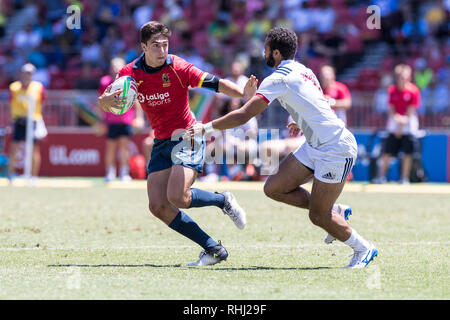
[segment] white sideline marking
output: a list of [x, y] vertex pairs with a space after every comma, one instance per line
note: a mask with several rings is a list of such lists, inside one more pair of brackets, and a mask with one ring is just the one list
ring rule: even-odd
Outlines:
[[[147, 246], [134, 246], [124, 247], [120, 246], [114, 247], [81, 248], [71, 248], [69, 247], [65, 248], [43, 247], [28, 247], [20, 248], [6, 247], [0, 248], [0, 251], [32, 251], [37, 250], [46, 251], [44, 250], [53, 251], [87, 251], [110, 250], [124, 250], [147, 249], [175, 249], [198, 248], [198, 246], [192, 245], [187, 246], [179, 245], [151, 245]], [[308, 243], [310, 244], [294, 245], [279, 245], [275, 244], [263, 245], [251, 245], [245, 246], [236, 244], [234, 245], [226, 245], [225, 248], [260, 249], [270, 248], [291, 249], [297, 249], [315, 247], [331, 247], [330, 245], [324, 244], [318, 244]], [[440, 242], [398, 242], [400, 243], [392, 242], [377, 242], [376, 245], [386, 245], [409, 246], [421, 246], [444, 245], [450, 245], [450, 241], [444, 241]], [[337, 244], [342, 246], [344, 244]]]

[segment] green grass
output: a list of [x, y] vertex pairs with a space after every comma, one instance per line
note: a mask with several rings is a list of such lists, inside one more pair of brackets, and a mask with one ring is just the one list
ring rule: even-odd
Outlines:
[[248, 213], [248, 227], [241, 231], [216, 208], [191, 209], [185, 211], [208, 233], [216, 239], [220, 239], [229, 252], [229, 260], [215, 266], [203, 268], [187, 268], [185, 264], [196, 260], [201, 248], [174, 232], [148, 213], [146, 190], [110, 189], [96, 183], [92, 188], [80, 189], [56, 188], [0, 187], [0, 299], [346, 299], [450, 299], [449, 256], [450, 195], [446, 194], [389, 194], [362, 192], [347, 192], [338, 201], [352, 205], [351, 225], [366, 238], [376, 244], [380, 254], [367, 269], [347, 270], [341, 268], [349, 262], [352, 251], [341, 243], [323, 244], [325, 232], [311, 224], [305, 212], [270, 200], [260, 191], [232, 191]]

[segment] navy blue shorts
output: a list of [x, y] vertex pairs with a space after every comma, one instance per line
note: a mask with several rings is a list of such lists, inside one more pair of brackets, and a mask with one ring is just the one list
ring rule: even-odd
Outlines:
[[108, 124], [108, 129], [107, 138], [110, 139], [116, 139], [122, 136], [131, 137], [133, 134], [133, 129], [131, 125], [127, 124]]
[[[17, 142], [24, 141], [26, 138], [26, 125], [27, 119], [25, 118], [18, 118], [14, 120], [13, 140], [13, 141]], [[36, 121], [33, 121], [33, 128], [36, 128]], [[32, 140], [36, 143], [40, 141], [39, 140], [35, 138]]]
[[193, 169], [200, 173], [203, 171], [203, 165], [204, 167], [206, 142], [203, 136], [197, 136], [190, 139], [184, 140], [180, 138], [173, 141], [170, 138], [161, 140], [155, 138], [150, 161], [147, 168], [147, 172], [148, 174], [170, 168], [175, 165], [181, 165]]

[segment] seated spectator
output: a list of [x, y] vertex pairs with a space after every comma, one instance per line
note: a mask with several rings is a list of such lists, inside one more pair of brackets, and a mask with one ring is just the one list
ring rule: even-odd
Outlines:
[[382, 162], [378, 176], [374, 181], [376, 183], [382, 183], [386, 182], [386, 173], [388, 172], [391, 157], [396, 157], [400, 151], [403, 152], [401, 171], [401, 178], [400, 182], [403, 184], [409, 184], [409, 179], [412, 163], [412, 155], [414, 151], [414, 146], [415, 136], [418, 130], [418, 123], [417, 110], [421, 99], [420, 92], [416, 86], [411, 81], [411, 76], [412, 70], [408, 65], [400, 64], [395, 67], [394, 74], [395, 84], [388, 87], [389, 99], [389, 106], [388, 119], [386, 129], [389, 134], [385, 142], [382, 158]]
[[[214, 143], [209, 143], [206, 148], [206, 154], [212, 155], [216, 162], [222, 159], [217, 159], [218, 155], [214, 151], [221, 150], [223, 157], [222, 164], [218, 166], [214, 163], [207, 164], [205, 171], [206, 175], [205, 180], [210, 181], [216, 179], [221, 175], [226, 180], [232, 180], [237, 181], [242, 180], [253, 179], [249, 176], [257, 175], [253, 163], [256, 158], [258, 146], [257, 142], [258, 124], [256, 118], [253, 118], [241, 126], [214, 135], [215, 138]], [[228, 100], [225, 104], [224, 108], [220, 114], [222, 115], [237, 109], [243, 105], [241, 99], [234, 98]], [[231, 161], [232, 159], [232, 163], [226, 163]]]
[[282, 159], [300, 147], [306, 140], [302, 132], [297, 130], [298, 127], [293, 120], [291, 116], [289, 116], [286, 122], [286, 130], [282, 130], [280, 134], [280, 139], [273, 139], [264, 141], [261, 145], [260, 152], [261, 156], [263, 157], [262, 161], [265, 162], [264, 156], [271, 158], [272, 154], [278, 154], [280, 159]]

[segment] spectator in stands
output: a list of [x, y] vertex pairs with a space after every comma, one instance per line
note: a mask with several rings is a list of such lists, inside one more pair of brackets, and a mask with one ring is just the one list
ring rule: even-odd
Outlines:
[[42, 107], [45, 99], [44, 86], [39, 82], [32, 80], [33, 75], [37, 69], [34, 65], [27, 63], [21, 69], [20, 80], [14, 82], [9, 86], [10, 92], [11, 114], [13, 125], [13, 136], [9, 153], [9, 178], [11, 182], [15, 177], [15, 162], [16, 156], [20, 142], [26, 140], [26, 130], [28, 111], [30, 99], [34, 99], [35, 109], [33, 116], [33, 138], [32, 165], [31, 172], [33, 184], [37, 179], [39, 173], [41, 161], [40, 148], [39, 143], [41, 139], [45, 137], [47, 133], [42, 115]]
[[263, 9], [259, 9], [261, 10], [256, 11], [253, 18], [249, 21], [245, 27], [245, 33], [251, 37], [252, 37], [260, 39], [262, 37], [266, 34], [268, 30], [270, 30], [272, 26], [271, 21], [267, 18], [265, 16], [265, 10]]
[[331, 61], [334, 67], [339, 71], [341, 66], [340, 65], [341, 57], [346, 53], [347, 47], [345, 40], [340, 34], [340, 30], [333, 28], [330, 33], [326, 34], [319, 35], [316, 37], [316, 41], [312, 41], [313, 49], [315, 52]]
[[88, 63], [84, 63], [82, 66], [81, 72], [80, 76], [76, 78], [75, 85], [75, 89], [82, 90], [94, 90], [98, 89], [99, 85], [98, 84], [98, 79], [96, 79], [92, 76], [92, 72], [93, 70], [92, 65]]
[[100, 44], [97, 41], [97, 33], [98, 33], [96, 29], [91, 29], [86, 35], [86, 37], [83, 42], [83, 46], [81, 50], [81, 58], [82, 62], [96, 64], [100, 63], [102, 60], [102, 53]]
[[[106, 36], [102, 40], [101, 44], [103, 55], [104, 57], [109, 58], [115, 57], [120, 55], [125, 49], [125, 43], [121, 34], [120, 30], [115, 26], [110, 26], [106, 32]], [[111, 59], [106, 59], [109, 60]]]
[[234, 61], [231, 65], [231, 69], [230, 76], [225, 79], [227, 79], [235, 83], [243, 89], [248, 80], [248, 77], [244, 75], [244, 69], [242, 63], [238, 61]]
[[431, 68], [427, 67], [427, 63], [425, 59], [421, 57], [416, 60], [415, 64], [414, 79], [415, 85], [421, 90], [427, 87], [430, 83], [433, 77], [433, 71]]
[[449, 83], [444, 81], [444, 79], [441, 75], [432, 79], [429, 88], [429, 103], [428, 108], [431, 113], [441, 113], [449, 111], [450, 104]]
[[[215, 143], [224, 143], [220, 147], [223, 149], [224, 155], [229, 154], [245, 154], [248, 159], [248, 154], [256, 155], [257, 151], [257, 144], [256, 137], [258, 129], [258, 124], [256, 118], [255, 118], [247, 123], [233, 131], [228, 132], [223, 138], [216, 141]], [[228, 165], [225, 162], [222, 166], [222, 174], [231, 180], [241, 180], [245, 177], [246, 173], [253, 173], [251, 174], [247, 174], [247, 176], [255, 174], [253, 164], [245, 163], [245, 171], [242, 163], [238, 164]], [[225, 79], [232, 81], [242, 88], [247, 84], [248, 77], [244, 75], [244, 69], [242, 63], [238, 61], [234, 61], [231, 66], [230, 76]], [[227, 96], [223, 94], [220, 94], [221, 100], [225, 100], [224, 106], [221, 115], [228, 113], [241, 107], [245, 101], [235, 98], [231, 99]], [[206, 174], [216, 175], [217, 168], [213, 165], [207, 165], [206, 170]], [[209, 143], [207, 152], [212, 153], [211, 148], [215, 148], [218, 146]], [[241, 130], [244, 135], [236, 134], [231, 133], [238, 133], [237, 129]], [[210, 176], [206, 180], [213, 180]]]
[[[255, 117], [243, 125], [232, 130], [224, 131], [222, 136], [215, 140], [214, 143], [208, 144], [206, 154], [214, 154], [213, 150], [222, 149], [224, 161], [221, 167], [220, 175], [224, 176], [229, 180], [239, 181], [245, 179], [250, 179], [256, 174], [255, 169], [252, 163], [255, 159], [257, 155], [257, 150], [258, 146], [257, 141], [258, 123]], [[235, 98], [227, 100], [221, 113], [222, 115], [240, 108], [243, 104], [242, 99]], [[206, 171], [207, 175], [206, 180], [212, 181], [213, 179], [208, 175], [216, 176], [216, 170], [215, 166], [207, 165]], [[230, 159], [230, 157], [234, 158], [233, 164], [227, 164], [225, 159]]]
[[332, 108], [335, 112], [338, 117], [347, 125], [347, 119], [346, 112], [351, 108], [352, 102], [351, 96], [349, 91], [346, 85], [340, 82], [336, 81], [336, 77], [335, 72], [333, 67], [329, 65], [325, 65], [321, 67], [319, 77], [323, 92], [325, 96], [329, 101]]
[[36, 47], [40, 44], [42, 39], [41, 34], [38, 30], [33, 30], [31, 24], [27, 24], [25, 28], [26, 29], [20, 30], [15, 34], [14, 39], [14, 43], [15, 47], [25, 51], [27, 52], [32, 49]]
[[[262, 162], [268, 163], [268, 159], [272, 157], [272, 154], [276, 154], [279, 155], [280, 161], [292, 152], [299, 148], [306, 140], [301, 130], [299, 130], [292, 117], [289, 115], [286, 122], [286, 129], [280, 131], [280, 139], [272, 139], [264, 141], [261, 145], [260, 150], [260, 154]], [[264, 159], [265, 156], [267, 159]]]
[[140, 29], [142, 25], [151, 20], [154, 12], [154, 4], [150, 3], [140, 5], [140, 6], [136, 8], [133, 12], [133, 16], [135, 23], [135, 25], [136, 29]]
[[6, 14], [4, 14], [4, 8], [2, 8], [3, 4], [3, 2], [0, 2], [0, 37], [3, 37], [5, 34], [5, 28], [8, 19]]
[[319, 34], [327, 34], [333, 29], [336, 16], [335, 12], [328, 2], [327, 0], [319, 0], [317, 8], [311, 9], [310, 12], [312, 26], [316, 29]]
[[373, 181], [376, 183], [382, 183], [386, 182], [386, 174], [390, 164], [390, 160], [392, 156], [397, 156], [400, 150], [404, 153], [402, 160], [401, 173], [401, 178], [400, 182], [403, 184], [408, 184], [412, 161], [412, 154], [414, 151], [415, 136], [418, 130], [418, 124], [417, 109], [420, 104], [421, 97], [419, 89], [411, 82], [412, 71], [410, 66], [402, 64], [395, 66], [394, 73], [394, 85], [389, 86], [388, 90], [389, 96], [389, 107], [387, 124], [386, 128], [389, 134], [385, 142], [382, 158], [382, 162], [378, 177]]
[[387, 113], [389, 108], [389, 99], [388, 88], [392, 83], [392, 78], [390, 75], [386, 75], [382, 77], [380, 82], [380, 86], [376, 91], [374, 95], [373, 106], [376, 112], [382, 114]]
[[[128, 145], [133, 132], [133, 125], [139, 128], [143, 127], [144, 122], [141, 108], [135, 104], [136, 112], [132, 108], [122, 115], [116, 115], [112, 113], [104, 113], [104, 120], [107, 126], [107, 135], [105, 157], [105, 169], [106, 173], [105, 180], [107, 182], [113, 181], [116, 177], [116, 152], [119, 151], [119, 176], [122, 181], [127, 181], [131, 180], [129, 173], [129, 154]], [[125, 61], [121, 58], [115, 58], [111, 60], [110, 67], [110, 73], [101, 78], [100, 83], [99, 94], [101, 95], [114, 80], [119, 71], [125, 66]], [[137, 114], [136, 121], [134, 115]]]
[[285, 16], [293, 22], [293, 30], [297, 33], [301, 33], [308, 30], [313, 26], [312, 15], [310, 10], [308, 7], [308, 2], [304, 1], [299, 7], [294, 7], [289, 9], [285, 8]]

